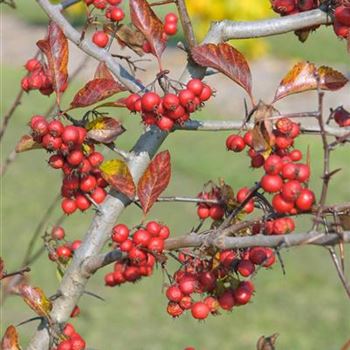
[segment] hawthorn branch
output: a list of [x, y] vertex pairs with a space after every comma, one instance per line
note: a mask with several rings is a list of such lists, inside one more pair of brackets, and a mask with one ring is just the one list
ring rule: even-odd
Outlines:
[[66, 37], [88, 55], [94, 58], [100, 62], [104, 62], [110, 70], [123, 85], [133, 92], [136, 92], [144, 88], [142, 84], [135, 79], [121, 64], [117, 63], [109, 52], [96, 46], [88, 40], [81, 38], [81, 34], [70, 24], [62, 14], [61, 11], [63, 9], [62, 4], [54, 5], [47, 0], [36, 0], [37, 2], [50, 18], [57, 23], [64, 33]]
[[[332, 23], [332, 18], [325, 12], [319, 9], [317, 9], [292, 15], [276, 18], [257, 21], [247, 21], [249, 22], [224, 20], [223, 21], [213, 22], [209, 31], [203, 42], [203, 44], [211, 43], [216, 44], [234, 39], [243, 39], [263, 37], [278, 35], [306, 28], [313, 26], [324, 25]], [[198, 65], [193, 62], [193, 60], [189, 60], [181, 78], [186, 80], [190, 77], [194, 77], [202, 79], [206, 73], [206, 68]]]
[[168, 250], [177, 250], [183, 248], [198, 248], [203, 245], [216, 247], [220, 249], [238, 249], [259, 246], [275, 248], [286, 248], [307, 245], [328, 246], [332, 246], [339, 243], [339, 242], [350, 243], [350, 231], [345, 231], [341, 237], [336, 233], [325, 234], [316, 232], [310, 233], [295, 233], [287, 235], [280, 235], [276, 236], [272, 235], [259, 235], [239, 237], [224, 237], [220, 235], [217, 239], [214, 235], [207, 235], [189, 234], [174, 238], [167, 239], [165, 242], [165, 248]]
[[190, 49], [197, 45], [197, 43], [192, 25], [191, 21], [189, 17], [186, 5], [184, 0], [176, 0], [176, 5], [179, 13], [180, 19], [184, 33], [184, 35], [188, 44]]
[[[247, 124], [243, 122], [239, 121], [223, 121], [217, 120], [209, 121], [189, 120], [182, 125], [176, 126], [176, 130], [193, 131], [223, 131], [249, 129], [253, 128], [254, 124], [252, 123]], [[324, 125], [324, 130], [326, 134], [330, 136], [341, 137], [347, 136], [350, 132], [349, 128], [331, 127], [327, 125]], [[301, 126], [301, 131], [303, 134], [318, 135], [322, 132], [319, 126]], [[289, 115], [292, 119], [293, 117], [292, 113]]]

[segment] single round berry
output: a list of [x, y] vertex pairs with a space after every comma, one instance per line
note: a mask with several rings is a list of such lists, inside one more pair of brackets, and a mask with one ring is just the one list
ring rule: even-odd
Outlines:
[[77, 208], [77, 206], [75, 200], [67, 198], [64, 198], [61, 204], [62, 210], [68, 215], [69, 215], [75, 212]]
[[164, 31], [167, 35], [171, 36], [176, 34], [177, 32], [177, 23], [174, 23], [166, 22], [164, 26]]
[[90, 163], [93, 167], [97, 167], [102, 164], [102, 163], [104, 159], [103, 155], [99, 152], [93, 152], [89, 155], [88, 159]]
[[120, 8], [116, 7], [114, 7], [108, 12], [109, 14], [109, 18], [113, 21], [114, 21], [118, 22], [123, 20], [125, 16], [125, 15], [124, 11]]
[[62, 134], [62, 139], [64, 143], [68, 145], [77, 143], [79, 140], [79, 133], [78, 129], [74, 126], [66, 126]]
[[278, 175], [264, 175], [262, 178], [260, 183], [262, 188], [267, 192], [270, 193], [274, 193], [280, 191], [282, 187], [283, 183], [282, 178]]
[[109, 38], [107, 34], [103, 31], [96, 31], [93, 35], [92, 40], [94, 44], [101, 48], [105, 48], [107, 45], [109, 41]]
[[238, 135], [231, 135], [227, 138], [226, 142], [226, 146], [228, 150], [231, 150], [235, 152], [241, 152], [245, 147], [245, 143], [243, 137], [242, 137]]
[[117, 243], [122, 243], [128, 239], [129, 235], [129, 229], [126, 225], [122, 224], [117, 224], [119, 225], [114, 226], [112, 232], [112, 240]]
[[176, 14], [169, 12], [171, 13], [168, 13], [165, 17], [165, 22], [168, 23], [177, 23], [178, 21], [178, 16]]
[[178, 287], [174, 285], [173, 285], [169, 287], [168, 288], [166, 291], [166, 296], [169, 300], [170, 301], [176, 302], [180, 302], [184, 295]]
[[251, 275], [255, 270], [254, 264], [249, 260], [243, 259], [238, 264], [237, 269], [238, 273], [244, 277], [247, 277]]
[[79, 186], [80, 190], [87, 193], [93, 191], [97, 184], [96, 179], [93, 175], [88, 175], [80, 180], [80, 184]]
[[63, 124], [58, 120], [53, 120], [49, 123], [48, 128], [48, 130], [51, 135], [56, 137], [61, 136], [65, 128]]
[[153, 92], [148, 92], [144, 94], [141, 99], [142, 110], [147, 112], [151, 112], [156, 110], [161, 102], [159, 95]]
[[264, 164], [264, 168], [267, 174], [273, 175], [277, 175], [282, 170], [283, 164], [281, 157], [280, 157], [276, 155], [270, 155], [266, 160]]
[[292, 180], [285, 183], [282, 188], [281, 194], [284, 199], [291, 202], [296, 200], [300, 194], [302, 190], [302, 187], [299, 181], [295, 180]]
[[230, 290], [226, 290], [224, 293], [219, 296], [218, 301], [219, 304], [222, 309], [229, 311], [234, 307], [235, 303], [235, 301], [233, 295], [232, 290], [228, 289]]
[[54, 226], [51, 232], [51, 237], [55, 240], [60, 240], [64, 239], [65, 235], [65, 233], [64, 229], [60, 226]]
[[207, 304], [203, 302], [197, 302], [193, 304], [191, 308], [191, 312], [192, 316], [196, 319], [202, 320], [208, 317], [210, 310]]
[[84, 158], [84, 155], [82, 151], [78, 150], [73, 150], [73, 151], [69, 153], [66, 159], [67, 159], [68, 164], [69, 164], [74, 167], [80, 165]]
[[302, 211], [307, 211], [311, 209], [313, 204], [315, 200], [315, 198], [314, 194], [311, 190], [307, 189], [303, 189], [300, 194], [296, 201], [296, 206]]
[[272, 204], [277, 213], [284, 213], [282, 214], [290, 213], [290, 212], [294, 207], [294, 203], [289, 201], [286, 201], [280, 194], [276, 194], [273, 198], [272, 200]]

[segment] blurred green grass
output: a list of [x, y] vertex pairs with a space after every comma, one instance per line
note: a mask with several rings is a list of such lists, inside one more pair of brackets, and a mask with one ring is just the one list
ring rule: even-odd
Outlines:
[[[283, 251], [283, 257], [287, 272], [286, 276], [282, 275], [281, 268], [277, 265], [270, 271], [263, 271], [256, 277], [256, 296], [248, 306], [234, 309], [232, 313], [210, 318], [204, 322], [196, 322], [187, 315], [173, 321], [166, 313], [166, 300], [161, 290], [164, 277], [159, 270], [151, 277], [136, 284], [110, 289], [103, 287], [103, 274], [112, 268], [106, 268], [91, 279], [87, 289], [106, 298], [106, 304], [85, 295], [79, 303], [82, 311], [81, 315], [74, 323], [80, 333], [85, 337], [90, 349], [162, 349], [179, 350], [192, 345], [198, 350], [229, 349], [253, 350], [258, 337], [279, 332], [278, 349], [303, 350], [338, 350], [350, 336], [350, 306], [326, 250], [308, 247]], [[45, 164], [49, 156], [40, 150], [19, 155], [2, 180], [2, 209], [1, 252], [9, 272], [17, 268], [37, 223], [60, 188], [60, 175]], [[173, 171], [171, 183], [165, 194], [196, 195], [206, 181], [222, 177], [236, 189], [245, 185], [249, 186], [260, 177], [261, 172], [248, 169], [248, 158], [224, 151], [224, 142], [228, 133], [196, 133], [179, 131], [169, 136], [162, 148], [171, 150]], [[2, 160], [13, 148], [20, 136], [28, 131], [26, 123], [32, 115], [45, 112], [51, 100], [33, 92], [25, 97], [12, 119], [2, 147]], [[196, 223], [195, 206], [187, 204], [182, 205], [169, 203], [155, 206], [147, 217], [164, 221], [170, 226], [173, 235], [177, 235], [188, 231]], [[347, 184], [350, 176], [349, 166], [346, 162], [349, 158], [349, 148], [343, 147], [332, 155], [331, 167], [344, 169], [333, 178], [329, 193], [329, 203], [347, 201], [350, 197], [350, 188]], [[54, 265], [43, 256], [32, 265], [31, 284], [42, 287], [48, 295], [53, 295], [58, 285]], [[297, 144], [304, 152], [309, 145], [313, 172], [311, 186], [319, 194], [321, 185], [322, 159], [320, 144], [316, 137], [305, 137]], [[2, 67], [2, 115], [10, 106], [17, 91], [23, 71], [9, 67]], [[19, 297], [10, 297], [2, 310], [2, 327], [31, 318], [33, 314]], [[131, 147], [142, 130], [137, 117], [130, 117], [118, 110], [112, 110], [111, 115], [122, 119], [128, 131], [118, 141], [118, 146], [127, 149]], [[69, 216], [64, 225], [70, 239], [81, 237], [88, 227], [92, 216], [91, 212]], [[134, 225], [142, 219], [141, 211], [133, 207], [124, 212], [119, 221]], [[21, 339], [24, 346], [34, 330], [35, 324], [31, 323], [20, 327]], [[311, 224], [309, 220], [303, 218], [298, 225], [299, 230], [307, 230]], [[206, 110], [198, 114], [198, 118], [210, 118], [210, 102]], [[74, 92], [81, 84], [73, 84], [69, 91]], [[66, 106], [72, 96], [69, 92], [64, 101]], [[60, 215], [60, 210], [56, 210], [52, 222]], [[78, 109], [73, 115], [81, 116]]]

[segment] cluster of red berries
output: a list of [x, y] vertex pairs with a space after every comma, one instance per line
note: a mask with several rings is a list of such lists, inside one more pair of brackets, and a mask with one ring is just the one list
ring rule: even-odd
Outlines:
[[343, 3], [345, 4], [335, 8], [334, 15], [334, 21], [333, 25], [334, 31], [336, 35], [342, 38], [348, 38], [350, 35], [350, 3]]
[[29, 124], [32, 130], [32, 135], [35, 141], [42, 145], [48, 152], [55, 152], [49, 159], [48, 164], [55, 169], [61, 169], [64, 175], [62, 184], [61, 193], [64, 198], [61, 204], [63, 211], [69, 215], [79, 209], [83, 212], [91, 206], [91, 199], [98, 204], [102, 203], [107, 195], [104, 189], [108, 184], [102, 177], [98, 167], [102, 163], [104, 159], [101, 153], [94, 151], [94, 145], [86, 143], [86, 138], [87, 132], [85, 128], [71, 125], [65, 126], [57, 119], [47, 121], [43, 116], [35, 115], [31, 119]]
[[318, 8], [320, 5], [320, 1], [318, 0], [269, 0], [271, 1], [272, 9], [277, 13], [282, 15], [282, 16], [294, 14], [301, 12], [308, 11]]
[[50, 239], [52, 240], [55, 246], [55, 249], [49, 252], [49, 259], [53, 261], [58, 261], [65, 264], [70, 260], [73, 254], [80, 246], [82, 242], [81, 240], [75, 240], [72, 242], [66, 241], [62, 244], [58, 245], [58, 241], [63, 241], [65, 238], [65, 232], [62, 226], [54, 226], [51, 231]]
[[[162, 34], [162, 39], [165, 43], [168, 39], [168, 36], [172, 36], [176, 34], [177, 32], [177, 28], [178, 18], [176, 14], [172, 13], [168, 13], [165, 17], [164, 22], [164, 31]], [[152, 48], [150, 44], [146, 39], [142, 47], [142, 48], [145, 53], [152, 53]]]
[[[31, 90], [39, 90], [41, 94], [48, 96], [52, 94], [53, 90], [52, 82], [46, 66], [42, 64], [38, 59], [32, 58], [27, 61], [25, 65], [26, 71], [27, 69], [28, 74], [22, 79], [21, 84], [22, 89], [27, 92]], [[66, 86], [61, 89], [63, 92], [66, 88]]]
[[[105, 16], [109, 21], [114, 22], [119, 22], [123, 20], [125, 16], [124, 12], [121, 8], [117, 6], [123, 1], [121, 0], [83, 0], [87, 6], [92, 6], [97, 9], [105, 11]], [[93, 43], [98, 46], [102, 48], [106, 47], [109, 41], [109, 35], [104, 31], [100, 30], [94, 32], [92, 39]]]
[[288, 118], [280, 118], [275, 122], [275, 127], [271, 136], [272, 152], [266, 160], [263, 155], [256, 152], [253, 147], [253, 134], [249, 130], [243, 137], [238, 135], [231, 135], [227, 138], [226, 143], [227, 148], [236, 152], [242, 151], [247, 144], [250, 148], [248, 154], [251, 158], [251, 165], [255, 168], [264, 167], [265, 175], [261, 178], [260, 183], [261, 187], [268, 193], [275, 193], [272, 201], [272, 205], [275, 211], [280, 214], [296, 214], [299, 212], [309, 211], [314, 203], [315, 197], [313, 192], [305, 187], [310, 177], [310, 169], [309, 165], [302, 163], [298, 163], [302, 158], [302, 152], [297, 149], [291, 149], [294, 143], [294, 139], [300, 134], [300, 129], [299, 125], [293, 122]]
[[[198, 217], [202, 220], [209, 218], [209, 217], [215, 221], [220, 220], [224, 217], [225, 213], [224, 207], [219, 204], [205, 203], [198, 203], [197, 208], [197, 213]], [[215, 200], [219, 202], [221, 201], [221, 192], [219, 188], [214, 185], [210, 191], [203, 191], [198, 194], [197, 198], [205, 200]]]
[[138, 94], [134, 93], [130, 95], [125, 99], [126, 107], [132, 112], [140, 113], [143, 121], [147, 125], [157, 125], [161, 130], [170, 131], [173, 127], [175, 123], [181, 124], [190, 118], [190, 114], [196, 111], [206, 101], [211, 97], [213, 93], [211, 88], [200, 80], [198, 79], [191, 79], [187, 84], [185, 89], [180, 90], [176, 94], [168, 93], [161, 97], [156, 92], [147, 92], [141, 96]]
[[342, 107], [339, 107], [334, 111], [333, 116], [333, 117], [336, 123], [341, 127], [350, 127], [350, 112], [346, 110]]
[[[188, 255], [184, 252], [179, 253], [178, 259], [184, 264], [173, 276], [173, 283], [167, 288], [166, 293], [168, 300], [167, 312], [173, 317], [179, 317], [185, 310], [190, 310], [193, 317], [200, 320], [207, 318], [209, 314], [218, 314], [220, 308], [229, 311], [235, 306], [245, 305], [249, 302], [255, 289], [253, 283], [249, 280], [240, 280], [252, 275], [255, 270], [255, 265], [260, 265], [267, 268], [275, 263], [275, 256], [272, 249], [263, 247], [254, 247], [243, 251], [225, 250], [219, 252], [213, 257], [206, 259], [201, 259]], [[194, 300], [194, 294], [199, 294], [199, 301]]]
[[135, 282], [143, 276], [151, 276], [156, 260], [155, 256], [162, 254], [164, 249], [164, 241], [169, 237], [170, 233], [169, 228], [166, 226], [154, 221], [149, 221], [144, 228], [138, 228], [130, 237], [130, 230], [125, 224], [119, 224], [114, 227], [112, 233], [112, 240], [116, 243], [116, 247], [121, 251], [127, 254], [127, 258], [121, 262], [116, 262], [114, 266], [114, 271], [105, 275], [105, 284], [112, 287], [127, 282]]
[[82, 350], [86, 349], [86, 343], [79, 333], [76, 332], [74, 327], [71, 323], [67, 323], [64, 328], [63, 330], [63, 334], [66, 339], [60, 342], [54, 350]]

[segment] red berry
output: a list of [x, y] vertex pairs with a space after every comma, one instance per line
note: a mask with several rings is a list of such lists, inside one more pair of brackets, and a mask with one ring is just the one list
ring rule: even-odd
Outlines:
[[[120, 250], [124, 252], [129, 252], [133, 247], [133, 242], [129, 239], [126, 240], [121, 243], [120, 244]], [[112, 238], [115, 242], [115, 238], [114, 240], [112, 235]]]
[[67, 336], [67, 337], [71, 337], [75, 332], [74, 326], [72, 324], [68, 323], [67, 323], [64, 328], [63, 330], [63, 334]]
[[185, 90], [180, 91], [179, 95], [178, 95], [180, 103], [184, 108], [186, 108], [192, 105], [195, 98], [195, 94], [190, 90], [189, 89], [185, 89]]
[[226, 267], [230, 268], [232, 265], [236, 258], [236, 254], [234, 251], [230, 250], [224, 250], [220, 252], [220, 259], [219, 257], [220, 264]]
[[141, 249], [137, 248], [134, 246], [128, 253], [128, 258], [135, 264], [139, 264], [145, 262], [146, 262], [147, 255]]
[[304, 164], [297, 164], [296, 175], [296, 180], [298, 180], [300, 182], [306, 182], [309, 180], [310, 176], [310, 168], [308, 165]]
[[292, 163], [288, 163], [283, 166], [281, 174], [284, 179], [293, 180], [295, 179], [297, 175], [297, 171], [298, 167], [296, 164]]
[[23, 79], [22, 77], [21, 84], [21, 88], [26, 92], [28, 92], [30, 89], [30, 82], [29, 77], [24, 77]]
[[51, 237], [55, 240], [60, 240], [64, 239], [65, 235], [65, 233], [64, 229], [60, 226], [54, 226], [51, 232]]
[[249, 259], [253, 264], [260, 265], [267, 259], [267, 255], [264, 247], [254, 247], [249, 250]]
[[84, 211], [88, 209], [91, 205], [91, 203], [85, 195], [81, 194], [77, 194], [75, 199], [76, 205], [81, 211]]
[[300, 133], [300, 125], [296, 123], [292, 123], [292, 128], [290, 132], [289, 133], [289, 137], [293, 139], [297, 137]]
[[341, 127], [345, 127], [350, 126], [350, 112], [349, 112], [342, 107], [338, 107], [334, 112], [333, 117], [336, 123]]
[[317, 7], [317, 3], [316, 0], [299, 0], [297, 6], [298, 4], [298, 9], [301, 11], [308, 11], [313, 9]]
[[49, 134], [46, 134], [42, 139], [42, 144], [44, 148], [51, 151], [54, 150], [59, 150], [62, 145], [62, 139], [59, 137], [55, 137]]
[[259, 168], [263, 166], [265, 162], [265, 160], [263, 156], [264, 155], [258, 154], [256, 155], [255, 156], [251, 158], [251, 167], [254, 168]]
[[101, 48], [105, 48], [107, 45], [109, 41], [109, 38], [107, 34], [103, 31], [96, 31], [93, 35], [92, 40], [94, 44]]
[[296, 201], [296, 206], [302, 211], [307, 211], [311, 209], [313, 204], [315, 200], [315, 198], [314, 194], [311, 190], [307, 189], [303, 189], [300, 194]]
[[112, 232], [113, 232], [112, 236], [112, 240], [117, 243], [122, 243], [128, 239], [129, 235], [129, 229], [126, 225], [122, 224], [117, 224], [119, 225], [114, 226]]
[[192, 316], [196, 319], [202, 320], [206, 318], [207, 318], [208, 314], [209, 316], [210, 310], [208, 306], [208, 305], [203, 302], [197, 302], [193, 304], [191, 308], [191, 312]]
[[241, 152], [245, 147], [245, 143], [243, 137], [242, 137], [238, 135], [231, 135], [227, 138], [226, 142], [226, 146], [228, 150], [231, 150], [235, 152]]
[[199, 206], [197, 209], [197, 213], [198, 217], [202, 220], [204, 220], [210, 216], [210, 211], [209, 207], [205, 206]]
[[216, 284], [216, 278], [215, 274], [211, 271], [203, 271], [199, 276], [199, 281], [204, 291], [211, 291], [215, 288]]
[[43, 78], [40, 74], [34, 73], [29, 78], [29, 85], [31, 89], [40, 89], [42, 87], [43, 83]]
[[272, 266], [275, 262], [276, 260], [275, 255], [272, 249], [270, 248], [265, 248], [265, 251], [267, 258], [263, 264], [263, 266], [267, 268], [268, 267]]
[[283, 117], [283, 118], [278, 119], [278, 120], [276, 123], [276, 127], [279, 132], [283, 134], [288, 135], [290, 131], [291, 132], [293, 125], [292, 121], [288, 118]]
[[84, 350], [86, 346], [86, 344], [84, 340], [80, 337], [80, 336], [76, 338], [72, 338], [71, 341], [72, 346], [72, 350]]
[[189, 296], [185, 295], [185, 297], [184, 295], [179, 303], [180, 307], [184, 310], [187, 310], [191, 308], [192, 304], [192, 298]]
[[73, 151], [69, 153], [67, 157], [67, 161], [71, 166], [75, 167], [79, 165], [83, 160], [84, 159], [84, 155], [82, 151], [78, 150], [73, 150]]
[[104, 158], [102, 154], [98, 152], [94, 152], [89, 155], [88, 159], [90, 163], [93, 167], [97, 167], [103, 163]]
[[64, 143], [68, 145], [78, 143], [79, 139], [79, 133], [78, 129], [74, 126], [66, 126], [62, 134], [62, 139]]
[[105, 284], [107, 286], [108, 286], [112, 287], [116, 285], [114, 278], [114, 274], [113, 272], [111, 273], [106, 274], [104, 278]]
[[104, 9], [107, 5], [106, 0], [94, 0], [93, 3], [96, 8], [100, 9]]
[[34, 58], [30, 59], [26, 62], [25, 67], [28, 72], [32, 72], [40, 68], [41, 68], [41, 62]]
[[255, 270], [254, 264], [249, 260], [243, 259], [238, 263], [237, 270], [243, 277], [247, 277], [251, 275]]
[[57, 350], [73, 350], [72, 345], [70, 340], [62, 340], [64, 341], [60, 342], [58, 346], [57, 345]]
[[291, 201], [291, 202], [295, 201], [300, 194], [302, 190], [302, 187], [299, 181], [295, 180], [291, 180], [291, 181], [285, 183], [282, 188], [281, 194], [283, 198], [287, 201]]
[[282, 170], [283, 164], [281, 157], [280, 157], [276, 155], [270, 155], [266, 160], [264, 164], [264, 168], [267, 174], [274, 175], [276, 175]]
[[250, 300], [252, 295], [252, 291], [248, 288], [244, 286], [240, 285], [237, 289], [235, 289], [233, 293], [235, 301], [236, 302], [241, 305], [243, 305], [247, 304]]
[[171, 36], [176, 34], [177, 32], [177, 23], [174, 23], [166, 22], [164, 26], [164, 31], [167, 35]]
[[57, 256], [63, 261], [67, 261], [72, 256], [72, 252], [68, 247], [64, 246], [58, 246], [56, 250]]
[[295, 0], [272, 0], [272, 7], [274, 11], [278, 13], [283, 15], [287, 15], [291, 13], [295, 10], [296, 2]]
[[161, 102], [159, 95], [153, 92], [148, 92], [144, 94], [141, 99], [142, 110], [148, 112], [156, 111], [156, 110]]
[[102, 203], [105, 199], [107, 195], [107, 192], [101, 187], [96, 187], [90, 194], [91, 198], [98, 204]]
[[334, 14], [334, 16], [338, 23], [345, 26], [350, 27], [350, 7], [343, 6], [339, 6], [335, 9]]
[[292, 161], [297, 162], [295, 161], [300, 161], [302, 158], [302, 152], [300, 150], [296, 149], [295, 149], [289, 153], [289, 156]]
[[48, 122], [44, 119], [39, 119], [41, 120], [38, 120], [33, 124], [32, 129], [35, 135], [38, 136], [43, 136], [48, 133], [48, 126], [49, 126]]
[[170, 235], [170, 231], [168, 227], [164, 225], [165, 226], [162, 226], [160, 230], [158, 235], [160, 239], [166, 240]]
[[168, 288], [166, 291], [166, 296], [169, 300], [170, 301], [176, 302], [180, 302], [183, 297], [183, 295], [181, 291], [177, 286], [173, 285], [169, 287]]
[[278, 175], [264, 175], [262, 178], [260, 183], [262, 188], [267, 192], [272, 193], [274, 193], [280, 191], [282, 187], [283, 183], [282, 178]]
[[75, 212], [77, 208], [76, 201], [68, 198], [64, 198], [61, 204], [62, 210], [68, 215], [69, 215]]
[[209, 212], [210, 217], [214, 220], [221, 220], [223, 217], [225, 213], [224, 209], [219, 205], [215, 205], [215, 204], [210, 207]]
[[146, 230], [153, 236], [158, 236], [162, 227], [158, 222], [154, 221], [151, 221], [146, 224]]
[[222, 309], [229, 311], [234, 307], [235, 303], [234, 297], [232, 291], [232, 290], [228, 289], [230, 290], [226, 290], [223, 294], [219, 296], [218, 301], [219, 304]]
[[55, 169], [60, 169], [62, 168], [64, 164], [64, 160], [63, 156], [59, 155], [52, 155], [49, 159], [49, 161], [48, 162], [51, 167]]
[[160, 253], [162, 253], [164, 249], [164, 241], [160, 238], [156, 237], [152, 237], [148, 245], [148, 249], [153, 252]]
[[209, 307], [210, 312], [212, 313], [216, 313], [219, 307], [220, 306], [218, 301], [215, 297], [209, 296], [202, 301]]
[[93, 175], [88, 175], [80, 180], [80, 183], [79, 187], [81, 191], [86, 192], [91, 192], [95, 188], [97, 184], [96, 179]]
[[165, 116], [163, 116], [157, 121], [157, 125], [161, 130], [166, 131], [170, 131], [173, 127], [174, 125], [174, 121], [171, 119]]
[[187, 89], [191, 91], [194, 95], [199, 96], [197, 97], [201, 96], [201, 94], [203, 90], [204, 86], [203, 82], [199, 79], [191, 79], [187, 84]]
[[72, 242], [71, 247], [72, 250], [75, 251], [81, 246], [82, 242], [81, 240], [76, 240]]
[[136, 231], [133, 236], [133, 240], [134, 244], [138, 246], [139, 245], [145, 247], [148, 245], [152, 237], [150, 233], [147, 231], [143, 229], [140, 229]]
[[117, 5], [121, 3], [123, 1], [121, 0], [107, 0], [107, 2], [111, 5]]
[[169, 12], [171, 13], [168, 13], [165, 17], [165, 22], [170, 23], [177, 23], [178, 21], [178, 16], [176, 14]]
[[213, 93], [212, 89], [208, 86], [209, 85], [203, 84], [203, 89], [199, 97], [201, 102], [205, 102], [205, 101], [209, 100], [210, 96], [211, 97]]
[[294, 207], [294, 203], [289, 201], [286, 201], [280, 194], [276, 194], [273, 198], [272, 200], [272, 204], [277, 213], [289, 213]]
[[167, 308], [167, 313], [173, 317], [179, 317], [183, 312], [183, 310], [178, 303], [173, 302], [169, 302]]
[[179, 100], [178, 96], [174, 94], [168, 93], [163, 98], [163, 105], [167, 110], [174, 111], [179, 105]]
[[127, 266], [124, 272], [124, 277], [126, 281], [133, 282], [140, 278], [141, 277], [138, 268], [134, 266]]
[[49, 123], [48, 128], [48, 130], [51, 135], [56, 137], [61, 136], [65, 128], [63, 124], [58, 120], [53, 120]]
[[246, 144], [250, 147], [252, 147], [253, 143], [253, 136], [252, 131], [248, 130], [245, 134], [243, 138], [245, 143]]
[[123, 20], [125, 16], [124, 12], [121, 8], [115, 7], [114, 7], [110, 9], [108, 13], [109, 13], [109, 18], [113, 21], [114, 21], [118, 22]]
[[292, 146], [293, 144], [293, 139], [290, 137], [284, 136], [280, 135], [282, 136], [277, 136], [275, 139], [275, 145], [280, 149], [286, 149]]

